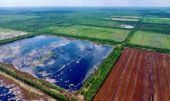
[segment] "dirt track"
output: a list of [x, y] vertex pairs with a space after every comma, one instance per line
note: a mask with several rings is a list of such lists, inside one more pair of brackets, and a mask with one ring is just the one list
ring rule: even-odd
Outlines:
[[18, 98], [22, 98], [18, 100], [20, 100], [23, 101], [21, 100], [26, 101], [24, 100], [29, 101], [56, 101], [56, 100], [48, 96], [35, 88], [32, 87], [26, 84], [25, 84], [22, 82], [18, 80], [17, 80], [14, 78], [8, 75], [7, 75], [4, 73], [0, 71], [0, 80], [4, 82], [6, 83], [4, 84], [11, 85], [15, 85], [15, 88], [17, 88], [17, 91], [15, 92], [20, 92], [17, 96]]
[[166, 54], [163, 54], [155, 52], [151, 52], [143, 50], [129, 48], [125, 48], [119, 60], [115, 66], [112, 70], [105, 82], [97, 94], [94, 99], [94, 101], [169, 101], [170, 97], [170, 55]]

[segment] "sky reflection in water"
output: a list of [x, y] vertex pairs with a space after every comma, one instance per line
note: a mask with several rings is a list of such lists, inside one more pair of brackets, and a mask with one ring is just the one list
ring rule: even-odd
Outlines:
[[50, 36], [40, 35], [42, 36], [38, 36], [31, 38], [22, 40], [11, 43], [6, 45], [0, 46], [0, 62], [13, 64], [16, 68], [22, 71], [27, 72], [35, 76], [36, 77], [41, 78], [58, 85], [66, 89], [76, 90], [80, 88], [81, 87], [83, 82], [102, 61], [103, 59], [107, 57], [112, 50], [113, 48], [109, 46], [99, 45], [87, 41], [75, 40], [54, 36]]

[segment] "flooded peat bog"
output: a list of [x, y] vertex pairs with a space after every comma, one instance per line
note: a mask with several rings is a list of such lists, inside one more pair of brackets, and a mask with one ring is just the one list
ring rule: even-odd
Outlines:
[[22, 95], [20, 87], [16, 85], [16, 84], [11, 82], [11, 80], [4, 78], [1, 74], [0, 76], [0, 101], [19, 101], [23, 100], [23, 93]]
[[[12, 87], [7, 87], [6, 85], [0, 84], [0, 99], [3, 101], [15, 101], [16, 100], [16, 96], [14, 92], [10, 89]], [[0, 83], [2, 83], [1, 81]]]
[[109, 54], [113, 49], [111, 46], [101, 45], [95, 44], [91, 42], [86, 41], [69, 39], [61, 37], [52, 36], [40, 35], [42, 36], [38, 36], [31, 38], [20, 40], [15, 42], [0, 46], [0, 62], [5, 63], [13, 64], [17, 69], [23, 71], [23, 72], [27, 72], [38, 78], [41, 78], [50, 82], [58, 85], [66, 89], [75, 90], [79, 89], [82, 85], [82, 84], [87, 78], [98, 66]]

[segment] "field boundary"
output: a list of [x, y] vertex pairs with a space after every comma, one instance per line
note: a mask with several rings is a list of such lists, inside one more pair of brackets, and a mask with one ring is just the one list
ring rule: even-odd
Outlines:
[[123, 49], [123, 47], [122, 46], [118, 46], [114, 48], [114, 49], [106, 59], [101, 64], [95, 73], [94, 73], [84, 82], [83, 86], [79, 91], [79, 93], [85, 97], [85, 100], [90, 101], [93, 99], [100, 88], [103, 84], [104, 82], [107, 78], [107, 77], [111, 71], [114, 65], [118, 60], [118, 59], [120, 56]]
[[29, 38], [39, 35], [37, 34], [28, 33], [27, 35], [18, 36], [13, 38], [6, 39], [2, 40], [0, 40], [0, 45], [5, 44], [6, 44], [17, 41], [23, 39]]
[[77, 101], [77, 99], [73, 97], [70, 98], [70, 97], [63, 94], [67, 92], [63, 90], [65, 89], [61, 89], [57, 87], [50, 83], [48, 83], [45, 81], [35, 78], [31, 78], [27, 77], [22, 74], [20, 74], [16, 72], [15, 71], [15, 70], [9, 67], [2, 64], [0, 64], [0, 71], [5, 73], [10, 76], [14, 77], [15, 79], [20, 80], [20, 81], [33, 87], [40, 90], [41, 91], [55, 99], [61, 101]]
[[162, 53], [170, 53], [170, 49], [160, 48], [150, 47], [152, 46], [139, 45], [128, 43], [124, 46], [126, 47], [135, 48], [142, 49], [140, 48], [145, 49], [155, 51]]
[[[114, 68], [103, 85], [99, 91], [96, 95], [94, 100], [92, 101], [143, 101], [141, 100], [146, 101], [150, 100], [155, 101], [169, 101], [170, 95], [169, 90], [170, 92], [169, 85], [168, 78], [170, 73], [169, 72], [170, 58], [170, 54], [163, 54], [159, 52], [155, 52], [146, 50], [131, 48], [126, 47], [123, 51], [123, 52], [119, 60], [114, 67]], [[164, 88], [162, 90], [162, 84]]]
[[101, 25], [96, 25], [84, 24], [76, 24], [78, 25], [82, 25], [87, 26], [94, 27], [107, 28], [112, 28], [117, 29], [128, 30], [130, 29], [118, 27], [112, 27]]
[[143, 22], [142, 22], [145, 16], [144, 16], [140, 18], [138, 22], [137, 21], [135, 27], [131, 30], [129, 34], [123, 42], [125, 44], [127, 44], [134, 34], [140, 27]]
[[[74, 39], [88, 40], [88, 41], [96, 42], [96, 43], [100, 43], [100, 44], [116, 45], [116, 44], [121, 44], [122, 42], [117, 42], [118, 41], [108, 40], [108, 39], [98, 39], [98, 38], [90, 38], [90, 37], [84, 37], [84, 36], [76, 36], [76, 35], [66, 35], [66, 34], [62, 34], [62, 33], [53, 33], [53, 32], [48, 32], [48, 33], [52, 33], [50, 35], [56, 35], [56, 36], [67, 37], [67, 38], [74, 38]], [[40, 33], [41, 35], [49, 35], [49, 34], [43, 34], [43, 33]], [[47, 33], [47, 32], [46, 32]]]

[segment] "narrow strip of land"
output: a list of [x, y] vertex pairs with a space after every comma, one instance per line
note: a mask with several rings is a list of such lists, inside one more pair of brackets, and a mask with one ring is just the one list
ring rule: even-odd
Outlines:
[[7, 84], [8, 85], [14, 85], [20, 89], [17, 89], [21, 91], [15, 91], [18, 92], [22, 92], [22, 94], [18, 96], [22, 96], [22, 99], [25, 100], [35, 100], [50, 101], [56, 101], [56, 100], [50, 97], [39, 90], [24, 83], [16, 79], [11, 76], [8, 75], [3, 72], [0, 71], [0, 80], [1, 80]]

